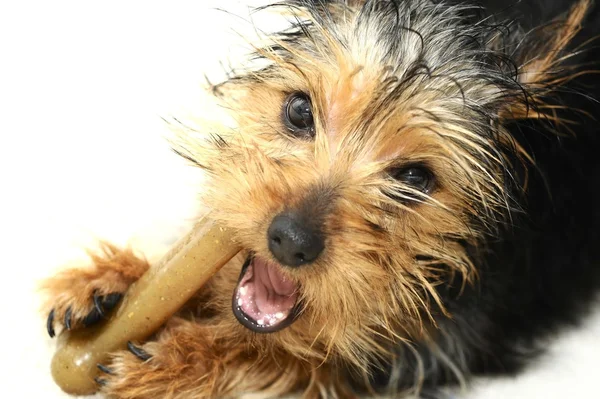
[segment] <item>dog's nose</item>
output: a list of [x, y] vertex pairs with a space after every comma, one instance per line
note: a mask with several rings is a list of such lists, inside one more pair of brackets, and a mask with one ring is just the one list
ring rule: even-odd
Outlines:
[[276, 259], [281, 263], [285, 265], [295, 267], [313, 262], [316, 260], [324, 248], [324, 240], [320, 231], [304, 222], [301, 217], [294, 213], [287, 212], [277, 215], [273, 220], [268, 230], [268, 243], [269, 249]]

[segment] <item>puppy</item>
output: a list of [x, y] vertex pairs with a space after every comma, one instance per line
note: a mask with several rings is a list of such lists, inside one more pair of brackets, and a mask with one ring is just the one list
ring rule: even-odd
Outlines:
[[[269, 38], [269, 43], [255, 50], [263, 65], [212, 87], [214, 94], [231, 112], [237, 126], [199, 130], [176, 125], [175, 151], [208, 174], [202, 200], [219, 222], [233, 229], [244, 250], [212, 278], [208, 285], [148, 343], [130, 343], [128, 351], [115, 352], [97, 380], [103, 393], [114, 398], [170, 398], [279, 397], [294, 393], [306, 398], [347, 398], [372, 395], [442, 397], [444, 387], [467, 383], [472, 375], [516, 373], [540, 352], [539, 340], [580, 319], [590, 307], [600, 283], [600, 187], [599, 134], [597, 124], [599, 90], [592, 73], [599, 56], [592, 42], [599, 29], [599, 13], [589, 0], [536, 2], [409, 0], [289, 0], [272, 5], [292, 20], [292, 27]], [[48, 330], [85, 328], [100, 321], [150, 265], [131, 251], [105, 244], [87, 268], [68, 270], [48, 280]]]

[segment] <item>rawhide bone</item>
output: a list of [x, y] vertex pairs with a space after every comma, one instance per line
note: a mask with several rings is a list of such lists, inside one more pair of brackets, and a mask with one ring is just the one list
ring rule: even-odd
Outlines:
[[147, 271], [137, 282], [132, 285], [110, 319], [96, 327], [81, 330], [65, 331], [59, 336], [56, 352], [52, 361], [51, 370], [55, 382], [67, 393], [78, 395], [92, 394], [99, 388], [93, 378], [98, 375], [97, 363], [106, 364], [110, 353], [127, 347], [127, 342], [144, 340], [155, 332], [195, 294], [217, 271], [237, 254], [240, 249], [232, 239], [231, 230], [221, 227], [205, 216], [192, 230], [188, 235], [181, 239], [163, 259]]

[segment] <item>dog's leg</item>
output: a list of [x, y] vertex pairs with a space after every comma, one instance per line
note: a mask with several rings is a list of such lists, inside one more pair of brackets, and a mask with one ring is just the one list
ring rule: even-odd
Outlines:
[[91, 262], [89, 267], [68, 269], [45, 281], [42, 285], [42, 289], [48, 295], [43, 309], [48, 313], [47, 325], [49, 336], [54, 336], [56, 327], [60, 325], [68, 329], [72, 329], [89, 326], [101, 320], [119, 301], [124, 293], [149, 267], [148, 262], [137, 256], [130, 250], [123, 250], [107, 243], [102, 243], [102, 254], [90, 254]]
[[282, 351], [274, 350], [259, 354], [251, 340], [247, 340], [228, 325], [216, 325], [176, 317], [171, 319], [155, 340], [142, 344], [130, 344], [128, 350], [115, 353], [110, 363], [100, 367], [105, 373], [96, 380], [102, 387], [102, 392], [110, 398], [133, 399], [168, 398], [172, 399], [205, 398], [240, 398], [247, 394], [256, 395], [249, 397], [272, 398], [283, 397], [292, 393], [300, 393], [302, 398], [354, 398], [348, 393], [342, 393], [339, 382], [326, 365], [303, 362]]
[[[109, 398], [130, 399], [159, 398], [205, 398], [230, 397], [234, 393], [258, 391], [271, 384], [280, 384], [279, 394], [296, 384], [295, 378], [285, 375], [282, 369], [263, 359], [258, 363], [256, 354], [250, 347], [236, 342], [231, 333], [222, 331], [222, 327], [209, 325], [176, 317], [171, 319], [155, 340], [142, 344], [130, 344], [128, 350], [118, 352], [112, 356], [112, 362], [101, 369], [106, 373], [96, 380], [103, 386], [102, 390]], [[277, 382], [281, 379], [287, 382]]]

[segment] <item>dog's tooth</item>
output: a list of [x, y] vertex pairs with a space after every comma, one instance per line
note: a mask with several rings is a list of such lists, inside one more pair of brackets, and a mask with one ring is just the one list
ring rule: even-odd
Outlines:
[[276, 318], [279, 319], [283, 318], [283, 313], [281, 312], [277, 312], [275, 315]]
[[241, 295], [246, 295], [247, 291], [247, 288], [245, 287], [240, 287], [239, 291]]
[[262, 319], [258, 320], [257, 319], [257, 323], [258, 325], [262, 325], [264, 324], [264, 320]]
[[240, 297], [237, 302], [239, 304], [237, 305], [241, 307], [243, 303], [243, 301]]

